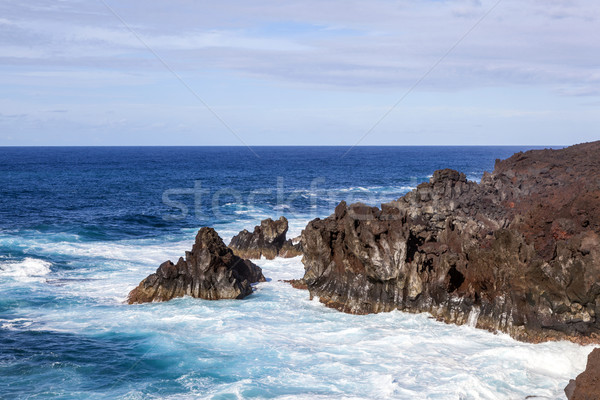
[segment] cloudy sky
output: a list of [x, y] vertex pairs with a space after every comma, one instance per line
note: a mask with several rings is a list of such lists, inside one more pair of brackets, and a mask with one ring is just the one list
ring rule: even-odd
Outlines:
[[561, 145], [600, 139], [600, 3], [596, 0], [362, 0], [251, 1], [135, 0], [0, 0], [0, 145], [357, 145], [473, 145], [496, 144]]

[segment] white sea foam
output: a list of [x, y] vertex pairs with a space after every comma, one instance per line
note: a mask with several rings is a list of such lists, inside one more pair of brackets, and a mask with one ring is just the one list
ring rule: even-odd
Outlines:
[[26, 318], [4, 319], [0, 319], [0, 328], [10, 330], [22, 330], [30, 327], [34, 322]]
[[[256, 285], [256, 292], [245, 300], [211, 301], [183, 298], [164, 303], [130, 306], [115, 302], [109, 307], [90, 307], [85, 303], [38, 314], [35, 318], [45, 330], [90, 334], [108, 332], [150, 335], [153, 355], [180, 360], [181, 376], [177, 379], [189, 393], [173, 395], [172, 399], [226, 397], [245, 398], [268, 389], [274, 398], [287, 399], [385, 398], [412, 399], [511, 399], [534, 395], [552, 399], [561, 399], [563, 387], [585, 367], [585, 359], [591, 348], [563, 342], [536, 345], [516, 342], [505, 335], [496, 335], [466, 326], [445, 325], [422, 314], [417, 315], [395, 312], [361, 316], [344, 314], [327, 308], [316, 299], [310, 302], [307, 291], [294, 289], [282, 280], [302, 277], [304, 271], [300, 256], [292, 259], [257, 260], [269, 281]], [[112, 285], [124, 289], [123, 281], [134, 279], [129, 271], [111, 269], [109, 273], [97, 271], [94, 282], [76, 281], [62, 288], [72, 295], [87, 297], [93, 295], [113, 296]], [[216, 380], [192, 371], [206, 370], [207, 366], [229, 376], [236, 376], [236, 380]], [[138, 392], [132, 389], [129, 395], [135, 396]]]
[[28, 282], [44, 280], [46, 275], [47, 275], [51, 272], [50, 268], [52, 264], [43, 260], [32, 258], [26, 258], [21, 261], [13, 261], [0, 263], [0, 277], [9, 277], [19, 281]]
[[[252, 369], [271, 371], [227, 384], [212, 383], [202, 376], [191, 377], [188, 372], [181, 378], [190, 391], [190, 397], [207, 398], [228, 395], [239, 398], [254, 387], [298, 387], [318, 391], [314, 396], [282, 394], [281, 398], [394, 398], [491, 399], [518, 398], [533, 395], [560, 398], [562, 387], [583, 369], [589, 348], [563, 342], [534, 345], [516, 342], [505, 335], [495, 335], [476, 329], [443, 324], [424, 316], [396, 312], [364, 316], [347, 315], [325, 307], [316, 300], [309, 301], [306, 291], [296, 290], [279, 280], [302, 277], [303, 268], [299, 257], [291, 259], [258, 260], [270, 282], [258, 284], [256, 293], [244, 301], [212, 302], [186, 298], [167, 303], [128, 307], [121, 305], [109, 310], [76, 310], [46, 317], [46, 328], [89, 332], [100, 331], [152, 332], [174, 343], [172, 348], [163, 351], [180, 352], [182, 348], [198, 342], [221, 354], [250, 354]], [[246, 368], [247, 359], [239, 363], [233, 361], [237, 368]], [[277, 373], [270, 369], [273, 364], [280, 365]], [[183, 357], [194, 357], [193, 351]]]
[[[34, 253], [40, 255], [50, 255], [76, 256], [81, 258], [113, 260], [127, 261], [132, 260], [142, 263], [147, 262], [153, 262], [166, 256], [181, 254], [181, 250], [184, 245], [190, 246], [190, 241], [192, 244], [194, 239], [192, 235], [190, 239], [177, 242], [138, 240], [115, 242], [77, 242], [55, 241], [50, 238], [47, 240], [23, 239], [19, 241], [20, 248], [24, 248], [27, 253]], [[0, 243], [10, 245], [4, 238], [0, 238]]]
[[470, 312], [468, 316], [467, 323], [468, 326], [472, 327], [476, 327], [477, 323], [480, 313], [480, 308], [478, 307], [474, 307]]
[[[149, 347], [148, 358], [178, 360], [168, 367], [179, 376], [177, 380], [187, 392], [174, 395], [153, 395], [133, 386], [126, 398], [242, 398], [258, 396], [286, 399], [388, 398], [407, 399], [509, 399], [533, 396], [550, 399], [562, 399], [562, 388], [585, 367], [586, 357], [592, 349], [565, 342], [530, 344], [517, 342], [505, 335], [496, 335], [467, 326], [446, 325], [421, 314], [394, 312], [362, 316], [344, 314], [326, 307], [315, 297], [311, 302], [306, 291], [294, 289], [282, 280], [301, 278], [305, 272], [300, 257], [257, 261], [269, 281], [257, 284], [255, 293], [244, 300], [211, 301], [183, 298], [164, 303], [129, 306], [123, 303], [128, 292], [167, 258], [175, 259], [191, 248], [195, 230], [190, 230], [182, 240], [142, 240], [101, 243], [33, 241], [19, 243], [28, 254], [77, 256], [74, 267], [65, 271], [55, 271], [51, 278], [61, 284], [46, 286], [58, 300], [56, 308], [21, 308], [19, 319], [0, 319], [0, 326], [6, 329], [51, 331], [87, 335], [103, 334], [144, 335]], [[0, 275], [19, 279], [48, 278], [51, 264], [43, 260], [29, 258], [21, 261], [0, 263]], [[200, 371], [215, 370], [228, 379], [217, 379]], [[236, 231], [241, 226], [237, 223], [218, 231]], [[290, 229], [304, 224], [290, 219]], [[475, 325], [476, 316], [474, 312], [469, 321]]]
[[374, 195], [381, 194], [379, 195], [402, 194], [416, 188], [416, 186], [408, 185], [404, 185], [400, 186], [374, 186], [364, 187], [360, 186], [344, 188], [336, 189], [331, 189], [329, 192], [334, 194], [339, 193], [371, 193]]

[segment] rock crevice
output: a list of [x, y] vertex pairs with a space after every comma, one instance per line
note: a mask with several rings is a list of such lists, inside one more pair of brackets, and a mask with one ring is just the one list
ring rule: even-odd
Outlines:
[[270, 260], [276, 257], [281, 257], [288, 258], [297, 256], [302, 254], [300, 243], [295, 243], [290, 239], [286, 239], [286, 235], [288, 230], [288, 220], [283, 216], [276, 220], [269, 218], [261, 221], [260, 225], [256, 226], [252, 233], [245, 229], [231, 239], [229, 246], [235, 254], [243, 258], [252, 259], [259, 259], [263, 257]]

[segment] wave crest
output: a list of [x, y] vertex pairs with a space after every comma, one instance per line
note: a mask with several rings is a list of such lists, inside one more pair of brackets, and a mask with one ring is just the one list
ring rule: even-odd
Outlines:
[[0, 277], [9, 277], [21, 281], [39, 281], [44, 280], [44, 277], [51, 272], [51, 263], [43, 260], [28, 257], [19, 262], [5, 262], [0, 265]]

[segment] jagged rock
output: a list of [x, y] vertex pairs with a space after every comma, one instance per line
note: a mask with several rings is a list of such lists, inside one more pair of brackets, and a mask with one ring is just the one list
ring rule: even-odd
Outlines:
[[157, 301], [165, 301], [186, 295], [209, 300], [226, 299], [241, 299], [252, 293], [252, 283], [265, 281], [261, 268], [249, 261], [236, 256], [223, 242], [214, 229], [205, 227], [199, 230], [191, 252], [186, 252], [185, 260], [181, 257], [176, 264], [167, 261], [160, 266], [155, 273], [142, 280], [140, 284], [129, 293], [128, 300], [129, 304]]
[[298, 238], [290, 239], [286, 240], [281, 248], [279, 249], [278, 254], [279, 257], [288, 258], [296, 257], [297, 256], [302, 255], [302, 248], [301, 239], [299, 236]]
[[564, 389], [568, 400], [596, 400], [600, 399], [600, 349], [596, 348], [588, 356], [587, 365], [585, 371], [578, 375], [576, 379], [569, 382], [569, 385]]
[[262, 255], [267, 259], [274, 259], [276, 256], [289, 258], [301, 255], [301, 248], [299, 243], [294, 244], [292, 240], [286, 240], [286, 236], [288, 229], [288, 222], [286, 218], [282, 216], [278, 220], [266, 219], [262, 221], [260, 225], [254, 227], [254, 231], [251, 233], [245, 229], [231, 239], [229, 246], [235, 254], [243, 258], [254, 259], [260, 259]]
[[494, 172], [485, 174], [480, 184], [467, 181], [464, 174], [448, 169], [435, 172], [431, 180], [396, 201], [382, 205], [381, 209], [360, 204], [340, 203], [329, 218], [312, 220], [302, 233], [305, 271], [304, 279], [311, 296], [317, 296], [324, 304], [345, 312], [364, 314], [398, 309], [414, 312], [428, 312], [443, 321], [464, 324], [469, 320], [479, 328], [506, 332], [518, 339], [533, 342], [566, 338], [578, 342], [598, 342], [600, 330], [600, 210], [600, 141], [558, 150], [542, 150], [516, 154], [504, 161], [497, 160]]
[[305, 281], [302, 279], [293, 279], [289, 280], [284, 280], [284, 282], [289, 284], [294, 288], [302, 290], [307, 290], [308, 288]]
[[571, 379], [568, 384], [564, 389], [565, 394], [568, 400], [570, 400], [572, 399], [575, 388], [575, 380], [573, 379]]

